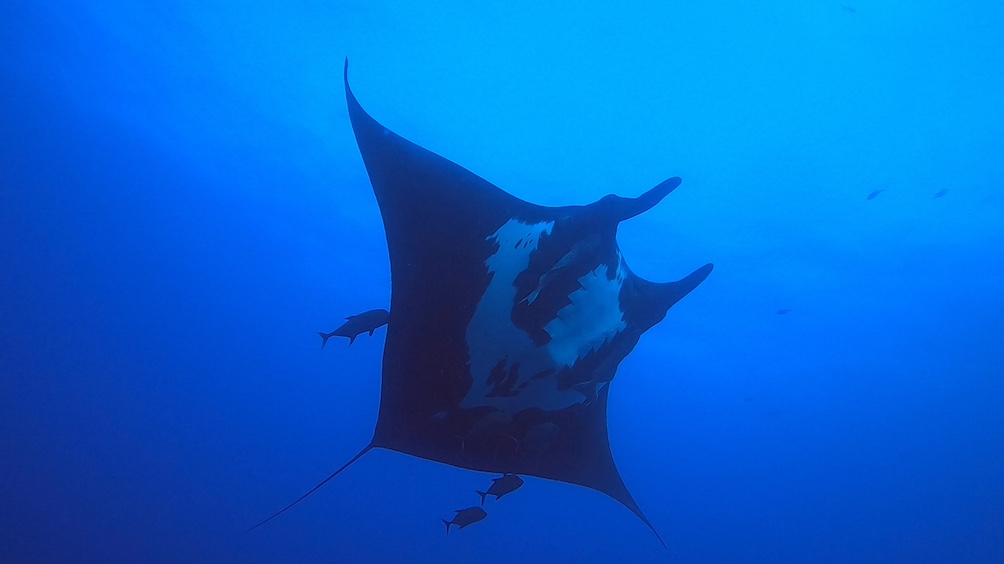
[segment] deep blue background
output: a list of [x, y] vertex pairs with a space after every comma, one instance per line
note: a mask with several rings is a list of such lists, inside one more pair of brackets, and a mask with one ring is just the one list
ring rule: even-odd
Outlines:
[[[172, 2], [3, 2], [0, 19], [0, 555], [3, 561], [345, 561], [1004, 562], [1004, 74], [1004, 10], [999, 2], [854, 2], [852, 11], [833, 1], [755, 3], [507, 1], [476, 8], [472, 2]], [[717, 263], [713, 275], [643, 338], [612, 384], [609, 420], [615, 459], [636, 499], [667, 541], [668, 551], [625, 508], [597, 492], [532, 478], [517, 494], [488, 506], [489, 520], [445, 537], [439, 519], [473, 503], [490, 477], [376, 450], [295, 509], [249, 534], [244, 530], [306, 491], [368, 442], [376, 419], [383, 331], [348, 348], [342, 339], [321, 351], [316, 331], [333, 329], [345, 315], [389, 305], [389, 270], [381, 221], [348, 122], [340, 80], [345, 55], [360, 103], [386, 126], [524, 199], [547, 205], [584, 204], [611, 192], [631, 196], [677, 174], [685, 183], [658, 207], [621, 227], [620, 244], [635, 273], [657, 281], [675, 280], [708, 261]]]

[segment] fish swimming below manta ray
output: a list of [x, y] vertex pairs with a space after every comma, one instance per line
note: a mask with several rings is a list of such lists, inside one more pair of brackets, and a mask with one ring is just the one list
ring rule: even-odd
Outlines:
[[383, 359], [379, 415], [372, 439], [349, 461], [301, 497], [254, 527], [265, 523], [300, 502], [374, 448], [382, 448], [462, 468], [505, 475], [533, 476], [584, 486], [607, 494], [631, 511], [659, 536], [625, 486], [611, 456], [606, 420], [607, 397], [618, 366], [639, 341], [643, 333], [662, 320], [670, 308], [704, 281], [714, 266], [708, 263], [676, 282], [654, 283], [634, 275], [615, 240], [619, 223], [649, 210], [681, 184], [680, 178], [669, 178], [634, 199], [610, 195], [588, 205], [546, 207], [520, 200], [460, 166], [395, 134], [365, 112], [349, 87], [347, 60], [344, 79], [349, 118], [383, 218], [391, 265], [391, 299]]
[[476, 490], [476, 492], [481, 498], [481, 504], [484, 505], [485, 500], [488, 495], [493, 495], [497, 501], [501, 499], [507, 494], [518, 489], [525, 483], [520, 477], [514, 474], [505, 474], [501, 477], [492, 479], [492, 485], [485, 491]]
[[474, 523], [481, 521], [487, 517], [487, 513], [480, 507], [475, 506], [455, 511], [455, 515], [451, 521], [441, 519], [445, 525], [447, 536], [449, 533], [450, 527], [456, 525], [460, 530]]

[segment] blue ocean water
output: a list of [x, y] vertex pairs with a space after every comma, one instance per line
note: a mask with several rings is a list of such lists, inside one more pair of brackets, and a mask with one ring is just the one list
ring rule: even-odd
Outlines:
[[[0, 560], [12, 562], [1004, 562], [1004, 150], [1004, 7], [991, 2], [496, 2], [197, 2], [58, 1], [2, 4], [0, 13]], [[245, 530], [303, 494], [368, 443], [377, 417], [383, 335], [320, 345], [316, 331], [334, 329], [346, 315], [389, 305], [390, 283], [385, 232], [346, 114], [340, 68], [348, 56], [354, 93], [384, 125], [526, 200], [545, 205], [586, 204], [612, 192], [631, 197], [674, 175], [684, 181], [661, 205], [621, 226], [619, 242], [635, 273], [652, 280], [675, 280], [708, 261], [716, 272], [642, 339], [610, 385], [609, 428], [614, 457], [627, 485], [668, 546], [618, 503], [592, 490], [534, 478], [489, 509], [489, 519], [444, 537], [441, 519], [474, 502], [490, 476], [377, 449], [299, 505], [251, 533]]]

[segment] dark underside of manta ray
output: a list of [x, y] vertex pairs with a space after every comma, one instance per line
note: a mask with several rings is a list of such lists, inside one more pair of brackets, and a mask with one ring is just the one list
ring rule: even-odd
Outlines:
[[709, 263], [676, 283], [652, 283], [631, 273], [614, 237], [619, 223], [651, 208], [680, 184], [680, 178], [671, 178], [634, 199], [610, 195], [586, 206], [544, 207], [522, 201], [467, 170], [394, 134], [365, 113], [349, 88], [346, 61], [345, 89], [352, 126], [383, 217], [390, 255], [392, 296], [383, 363], [381, 403], [373, 440], [328, 480], [375, 446], [471, 470], [535, 476], [590, 487], [614, 498], [651, 526], [625, 487], [611, 456], [606, 425], [607, 394], [618, 365], [637, 344], [642, 334], [664, 318], [669, 308], [699, 285], [713, 269]]

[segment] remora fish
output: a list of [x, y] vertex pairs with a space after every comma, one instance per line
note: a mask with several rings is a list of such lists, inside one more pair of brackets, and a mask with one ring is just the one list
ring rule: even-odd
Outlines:
[[528, 304], [533, 304], [543, 289], [566, 269], [580, 261], [587, 259], [595, 252], [600, 242], [600, 237], [593, 235], [577, 243], [548, 270], [539, 277], [537, 287], [527, 296], [522, 300]]

